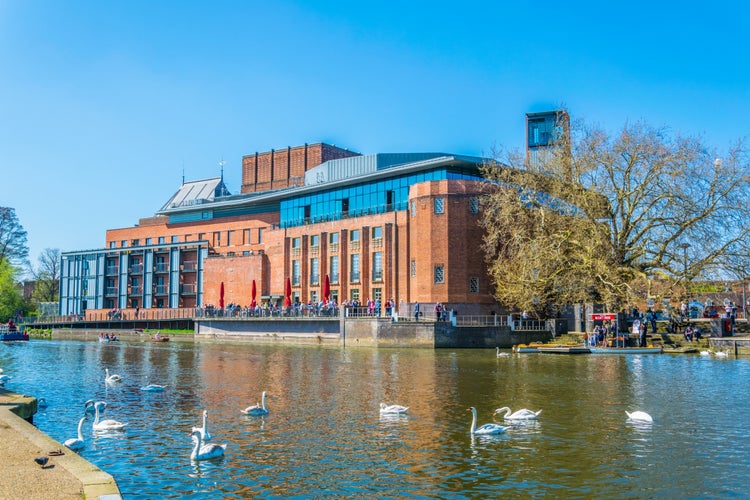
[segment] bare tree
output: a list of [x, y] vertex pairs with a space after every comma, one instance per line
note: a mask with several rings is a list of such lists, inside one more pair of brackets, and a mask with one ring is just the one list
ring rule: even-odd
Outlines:
[[[653, 128], [642, 122], [625, 125], [617, 135], [611, 136], [601, 129], [580, 122], [572, 125], [570, 137], [560, 137], [562, 142], [539, 155], [535, 165], [526, 165], [519, 154], [503, 154], [496, 164], [487, 166], [486, 173], [500, 187], [486, 197], [483, 224], [488, 233], [485, 248], [499, 300], [514, 298], [510, 305], [520, 306], [544, 300], [557, 304], [575, 302], [576, 297], [587, 296], [587, 300], [601, 300], [616, 310], [633, 299], [632, 282], [655, 274], [678, 287], [696, 276], [722, 272], [733, 256], [747, 255], [744, 246], [750, 232], [750, 222], [745, 209], [750, 191], [748, 152], [743, 141], [739, 141], [724, 154], [717, 154], [696, 137], [671, 136], [666, 129]], [[525, 282], [507, 274], [525, 271], [528, 277]], [[519, 243], [508, 248], [507, 239]], [[538, 293], [543, 284], [548, 292]], [[521, 220], [528, 226], [519, 229]]]
[[58, 300], [60, 273], [60, 250], [56, 248], [47, 248], [42, 251], [38, 258], [38, 262], [37, 267], [29, 266], [29, 270], [35, 282], [33, 297], [37, 302], [55, 302]]
[[0, 262], [7, 260], [17, 266], [22, 265], [28, 257], [27, 234], [17, 217], [14, 208], [4, 207], [0, 207]]

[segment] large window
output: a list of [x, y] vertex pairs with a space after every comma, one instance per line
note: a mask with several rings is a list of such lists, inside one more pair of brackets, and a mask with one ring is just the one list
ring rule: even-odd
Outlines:
[[339, 256], [330, 256], [329, 274], [329, 278], [332, 283], [339, 283]]
[[319, 285], [319, 258], [311, 258], [310, 261], [310, 281], [311, 285]]
[[372, 281], [383, 281], [383, 256], [382, 252], [373, 252], [372, 257]]
[[298, 260], [293, 260], [292, 263], [292, 277], [291, 281], [294, 286], [299, 286], [300, 284], [300, 277], [301, 273], [300, 266], [300, 261]]
[[475, 215], [479, 213], [479, 198], [475, 197], [471, 197], [470, 199], [469, 197], [469, 213], [473, 215]]
[[436, 265], [434, 268], [434, 283], [437, 284], [441, 284], [445, 282], [444, 271], [444, 266], [442, 265]]
[[350, 282], [360, 282], [360, 254], [352, 254], [350, 257]]
[[443, 214], [445, 211], [445, 199], [441, 197], [437, 197], [439, 198], [434, 198], [434, 213], [437, 214]]

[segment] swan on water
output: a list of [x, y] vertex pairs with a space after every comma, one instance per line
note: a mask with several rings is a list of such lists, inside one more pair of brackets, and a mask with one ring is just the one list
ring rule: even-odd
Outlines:
[[107, 404], [101, 401], [94, 404], [95, 412], [95, 419], [93, 425], [93, 430], [123, 430], [127, 424], [115, 420], [109, 419], [99, 421], [100, 412], [100, 408]]
[[407, 407], [395, 404], [391, 405], [387, 405], [386, 403], [380, 403], [380, 414], [386, 415], [391, 414], [389, 415], [400, 414], [406, 414], [409, 408]]
[[163, 391], [167, 386], [165, 385], [153, 384], [149, 384], [140, 388], [141, 391], [154, 392]]
[[84, 421], [88, 418], [84, 415], [79, 421], [77, 429], [77, 438], [71, 438], [66, 440], [63, 444], [67, 447], [73, 451], [78, 451], [84, 449], [84, 440], [82, 432], [82, 428]]
[[194, 430], [191, 434], [194, 442], [193, 449], [190, 456], [191, 460], [205, 460], [223, 457], [227, 444], [221, 444], [209, 443], [203, 444], [200, 431]]
[[250, 406], [243, 410], [240, 411], [247, 415], [260, 416], [269, 414], [269, 412], [266, 406], [266, 391], [262, 391], [262, 403]]
[[493, 416], [496, 414], [500, 414], [504, 412], [503, 418], [506, 420], [535, 420], [541, 414], [542, 410], [535, 412], [524, 408], [512, 413], [510, 407], [504, 407], [494, 410]]
[[728, 357], [728, 352], [724, 351], [717, 351], [713, 354], [717, 357]]
[[108, 383], [115, 383], [120, 382], [122, 381], [122, 377], [118, 374], [114, 374], [110, 375], [108, 368], [105, 368], [105, 382]]
[[485, 424], [477, 428], [476, 425], [477, 417], [477, 413], [475, 407], [471, 407], [466, 410], [471, 411], [472, 415], [472, 421], [470, 429], [470, 433], [473, 435], [477, 434], [480, 435], [491, 435], [504, 433], [509, 427], [494, 423]]
[[501, 352], [499, 347], [496, 347], [496, 356], [499, 357], [509, 357], [510, 355], [510, 353], [506, 352]]
[[[92, 399], [88, 399], [84, 404], [85, 408], [84, 413], [95, 413], [94, 400]], [[106, 410], [107, 403], [103, 401], [99, 401], [100, 407], [100, 413], [104, 414], [105, 408]]]
[[192, 427], [192, 433], [199, 432], [201, 436], [201, 440], [205, 441], [212, 438], [209, 431], [208, 432], [207, 423], [208, 419], [207, 414], [208, 414], [207, 410], [204, 410], [203, 413], [202, 427]]
[[629, 420], [641, 422], [653, 422], [653, 418], [648, 413], [641, 411], [636, 411], [631, 413], [626, 411], [626, 414]]

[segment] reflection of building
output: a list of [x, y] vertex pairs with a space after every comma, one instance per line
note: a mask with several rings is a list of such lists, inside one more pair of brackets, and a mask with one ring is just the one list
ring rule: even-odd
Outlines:
[[314, 144], [244, 156], [241, 194], [231, 196], [220, 178], [185, 183], [154, 216], [140, 220], [137, 226], [107, 230], [105, 249], [63, 253], [60, 312], [64, 315], [117, 308], [189, 308], [218, 303], [220, 285], [225, 284], [225, 303], [249, 305], [252, 280], [257, 282], [258, 299], [276, 299], [282, 295], [287, 276], [292, 282], [293, 296], [303, 301], [320, 301], [325, 274], [330, 277], [332, 298], [364, 301], [393, 299], [398, 303], [445, 303], [464, 314], [496, 311], [480, 248], [483, 236], [477, 224], [482, 179], [479, 170], [484, 159], [441, 153], [416, 153], [363, 155], [325, 144]]

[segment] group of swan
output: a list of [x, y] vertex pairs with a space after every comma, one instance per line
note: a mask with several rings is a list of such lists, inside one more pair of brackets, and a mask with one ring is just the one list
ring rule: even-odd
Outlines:
[[268, 409], [266, 405], [266, 391], [262, 391], [262, 400], [260, 404], [256, 404], [248, 407], [243, 410], [239, 410], [244, 414], [254, 416], [261, 416], [266, 415], [269, 413]]
[[203, 414], [202, 427], [193, 427], [190, 434], [194, 442], [192, 451], [190, 456], [191, 460], [206, 460], [223, 457], [227, 444], [204, 443], [207, 440], [212, 438], [208, 430], [208, 411], [204, 409]]

